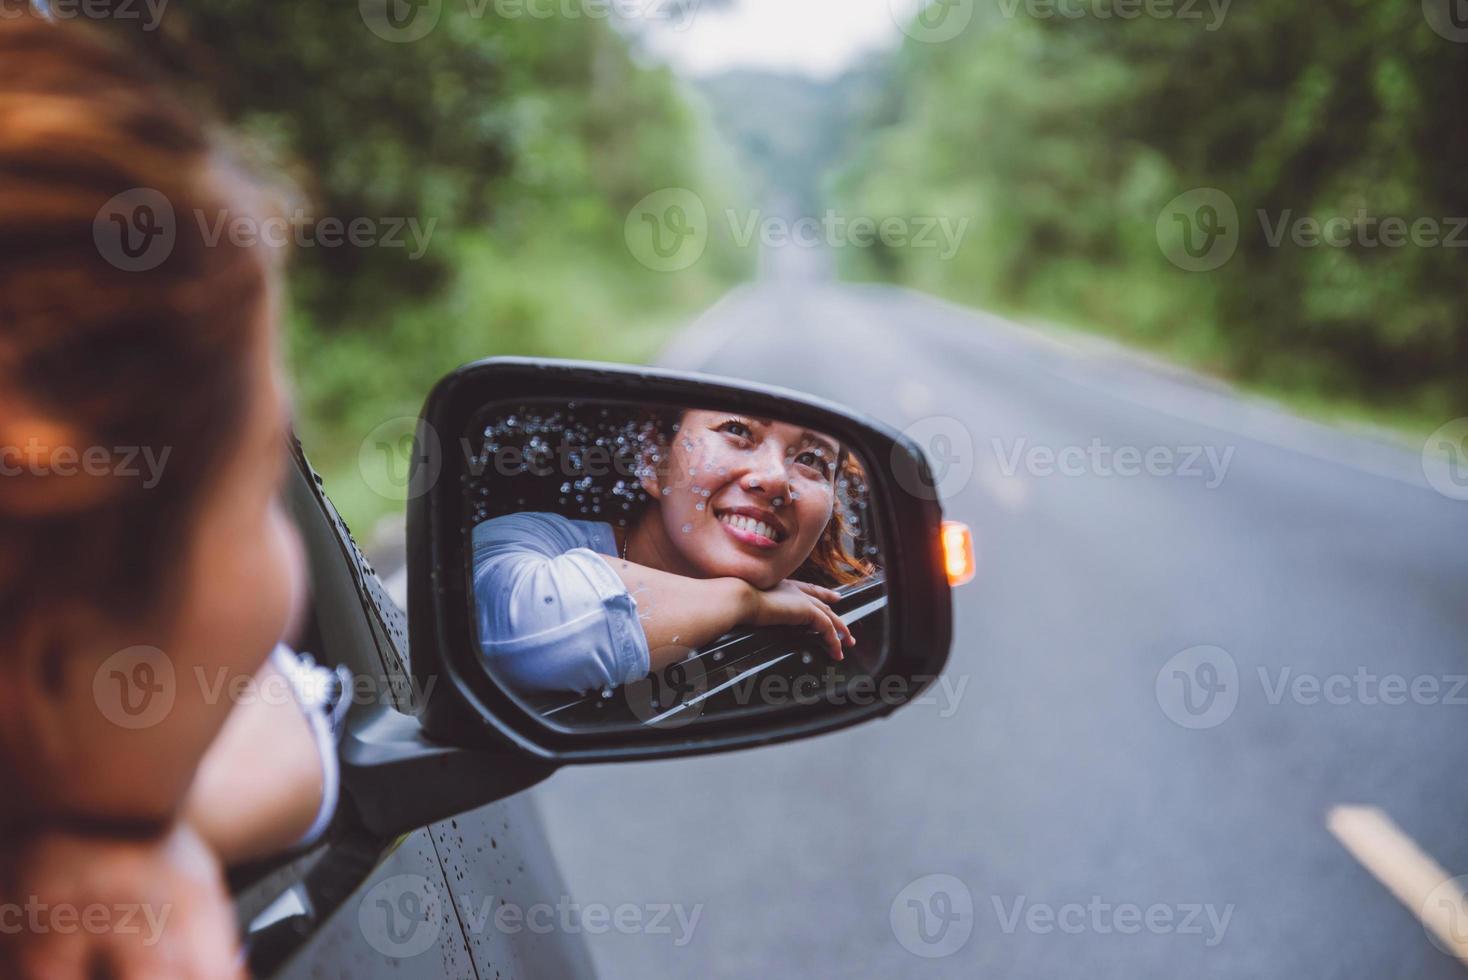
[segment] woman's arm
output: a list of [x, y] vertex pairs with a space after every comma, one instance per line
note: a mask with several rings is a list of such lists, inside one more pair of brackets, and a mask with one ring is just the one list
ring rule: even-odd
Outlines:
[[558, 515], [522, 513], [487, 521], [474, 529], [474, 588], [478, 632], [483, 655], [500, 680], [522, 691], [584, 691], [617, 687], [684, 658], [689, 650], [701, 647], [737, 626], [802, 625], [823, 635], [834, 659], [842, 659], [842, 645], [853, 643], [848, 630], [826, 603], [837, 601], [836, 592], [790, 580], [763, 592], [736, 578], [694, 579], [621, 560], [587, 546], [594, 543], [574, 523]]
[[327, 783], [318, 736], [294, 694], [294, 687], [271, 659], [256, 676], [250, 700], [236, 706], [203, 759], [184, 809], [184, 818], [228, 866], [279, 853], [299, 844], [320, 815]]
[[615, 558], [605, 558], [637, 603], [638, 615], [649, 647], [652, 670], [658, 670], [686, 657], [688, 649], [698, 649], [740, 625], [755, 627], [780, 625], [803, 626], [821, 635], [834, 660], [843, 660], [843, 647], [855, 643], [850, 631], [829, 606], [840, 598], [833, 590], [787, 579], [771, 590], [760, 591], [739, 578], [693, 579]]
[[[0, 929], [0, 976], [17, 980], [86, 980], [102, 977], [136, 980], [163, 977], [209, 980], [245, 979], [232, 904], [217, 858], [192, 829], [180, 823], [156, 839], [128, 841], [76, 836], [55, 832], [0, 842], [0, 908], [71, 911], [71, 927], [26, 928], [17, 914]], [[96, 909], [109, 917], [96, 929], [92, 917]], [[86, 928], [77, 928], [76, 910], [84, 910]]]

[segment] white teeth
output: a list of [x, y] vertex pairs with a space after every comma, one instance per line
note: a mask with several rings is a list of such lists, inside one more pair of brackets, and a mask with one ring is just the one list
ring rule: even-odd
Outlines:
[[719, 517], [720, 521], [742, 530], [760, 535], [774, 541], [779, 541], [777, 533], [770, 525], [760, 521], [740, 515], [728, 514]]

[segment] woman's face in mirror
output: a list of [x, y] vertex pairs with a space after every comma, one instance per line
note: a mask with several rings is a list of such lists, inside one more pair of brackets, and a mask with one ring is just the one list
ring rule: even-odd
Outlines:
[[803, 565], [832, 519], [838, 455], [838, 444], [831, 438], [796, 426], [740, 414], [691, 410], [684, 413], [677, 430], [642, 483], [657, 505], [648, 512], [667, 548], [678, 558], [683, 571], [698, 577], [739, 577], [760, 588], [771, 588]]

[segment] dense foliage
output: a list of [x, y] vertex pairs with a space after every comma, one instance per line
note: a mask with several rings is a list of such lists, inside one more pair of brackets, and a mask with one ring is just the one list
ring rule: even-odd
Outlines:
[[[870, 121], [865, 147], [840, 180], [839, 195], [848, 210], [873, 215], [957, 214], [973, 216], [970, 236], [955, 259], [942, 263], [932, 252], [868, 250], [853, 272], [923, 287], [979, 304], [1112, 331], [1218, 371], [1307, 399], [1365, 404], [1377, 415], [1440, 420], [1468, 410], [1468, 123], [1460, 102], [1468, 88], [1468, 43], [1451, 42], [1428, 24], [1422, 4], [1335, 0], [1304, 4], [1275, 0], [1224, 5], [1221, 21], [1207, 4], [1132, 4], [1134, 19], [1098, 16], [1114, 9], [1109, 0], [1048, 4], [1018, 0], [980, 0], [975, 18], [958, 37], [939, 44], [908, 40], [891, 65], [893, 83]], [[1237, 208], [1236, 251], [1217, 253], [1217, 268], [1189, 269], [1172, 262], [1187, 224], [1204, 220], [1192, 200], [1182, 218], [1165, 212], [1178, 194], [1213, 187]], [[1308, 218], [1321, 222], [1335, 244], [1322, 243]]]
[[441, 9], [439, 21], [424, 37], [399, 44], [368, 29], [364, 2], [263, 5], [242, 0], [180, 0], [164, 17], [164, 30], [144, 39], [158, 60], [183, 74], [248, 138], [247, 147], [297, 186], [308, 220], [367, 218], [381, 240], [395, 228], [403, 246], [304, 244], [291, 248], [291, 346], [297, 375], [299, 428], [338, 505], [360, 523], [400, 505], [365, 486], [355, 463], [364, 438], [386, 419], [415, 415], [434, 380], [460, 363], [499, 353], [635, 360], [650, 358], [677, 320], [714, 299], [750, 262], [717, 238], [697, 266], [673, 276], [638, 265], [623, 236], [627, 214], [646, 194], [670, 186], [694, 188], [714, 211], [722, 202], [716, 145], [667, 72], [638, 62], [635, 33], [566, 0], [567, 17], [500, 16], [500, 11], [528, 8], [484, 3], [400, 4], [399, 12]]

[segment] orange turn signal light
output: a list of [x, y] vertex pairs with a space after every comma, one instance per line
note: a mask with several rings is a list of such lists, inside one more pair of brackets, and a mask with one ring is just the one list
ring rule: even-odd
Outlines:
[[951, 587], [957, 587], [967, 583], [975, 577], [976, 563], [972, 533], [966, 524], [956, 521], [943, 521], [940, 532], [947, 578]]

